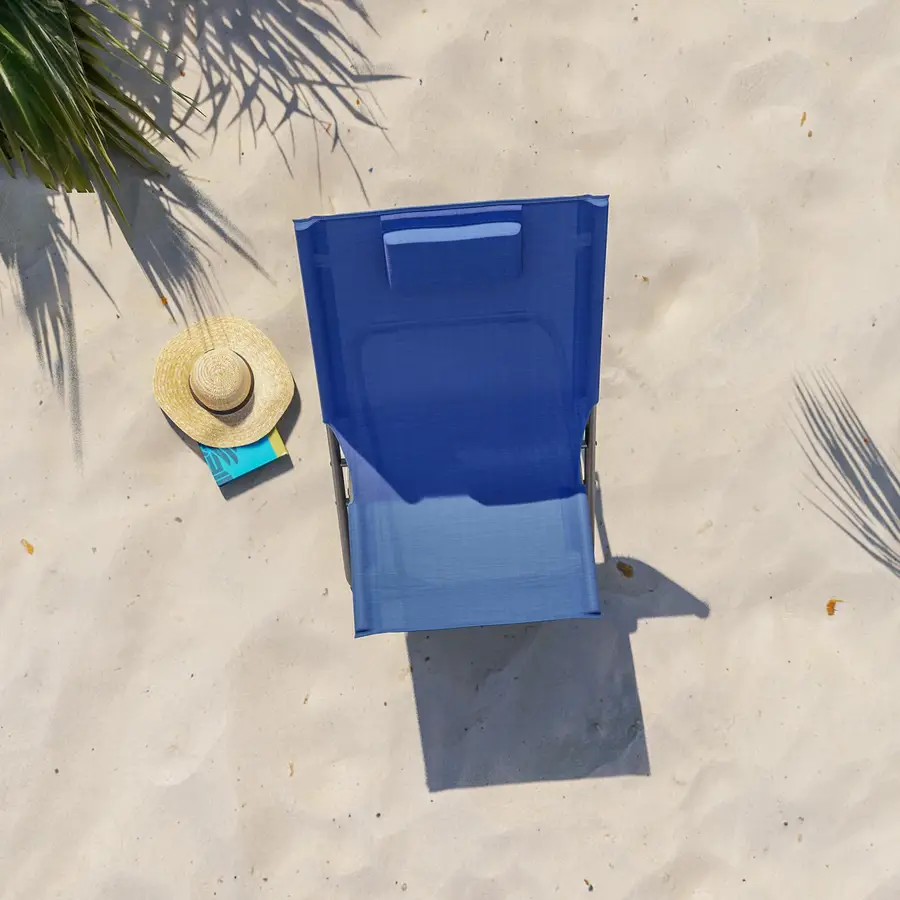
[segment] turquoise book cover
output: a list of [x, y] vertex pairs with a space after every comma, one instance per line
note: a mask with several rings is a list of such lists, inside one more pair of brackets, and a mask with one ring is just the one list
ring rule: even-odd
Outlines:
[[287, 454], [287, 450], [276, 427], [265, 437], [252, 444], [231, 448], [214, 448], [201, 444], [199, 445], [204, 458], [218, 485], [222, 486]]

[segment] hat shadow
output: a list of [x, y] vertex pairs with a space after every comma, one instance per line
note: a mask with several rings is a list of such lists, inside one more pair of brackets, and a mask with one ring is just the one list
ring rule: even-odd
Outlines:
[[[218, 486], [225, 500], [230, 500], [252, 489], [293, 469], [293, 462], [289, 453], [228, 483]], [[295, 383], [293, 397], [284, 414], [276, 425], [286, 445], [299, 419], [302, 405], [298, 388]], [[163, 412], [162, 415], [171, 428], [193, 454], [206, 465], [199, 443], [184, 432]]]

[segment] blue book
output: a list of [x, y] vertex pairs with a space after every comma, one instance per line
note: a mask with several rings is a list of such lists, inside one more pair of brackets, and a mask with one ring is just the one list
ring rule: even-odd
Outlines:
[[200, 444], [200, 448], [206, 462], [216, 481], [217, 485], [222, 486], [287, 454], [286, 447], [276, 427], [267, 436], [252, 444], [231, 448], [215, 448]]

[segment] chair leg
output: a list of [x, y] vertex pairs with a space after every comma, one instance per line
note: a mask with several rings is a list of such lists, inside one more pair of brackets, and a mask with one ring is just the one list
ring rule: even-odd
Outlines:
[[589, 415], [582, 447], [584, 480], [586, 487], [592, 542], [593, 546], [595, 542], [595, 506], [596, 500], [594, 487], [596, 467], [595, 453], [597, 436], [596, 431], [596, 405]]
[[343, 459], [339, 443], [331, 428], [326, 425], [330, 461], [341, 545], [345, 576], [348, 582], [352, 587], [348, 509], [348, 496], [343, 471], [346, 464]]

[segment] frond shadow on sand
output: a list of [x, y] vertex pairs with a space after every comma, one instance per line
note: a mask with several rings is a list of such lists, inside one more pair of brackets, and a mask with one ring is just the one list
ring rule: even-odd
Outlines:
[[[120, 317], [125, 304], [113, 297], [91, 264], [78, 249], [78, 224], [69, 198], [30, 180], [0, 174], [0, 215], [5, 225], [0, 237], [0, 258], [16, 308], [29, 326], [38, 363], [47, 374], [59, 398], [69, 409], [73, 454], [79, 465], [84, 453], [78, 349], [70, 275], [73, 264], [83, 268], [110, 303], [116, 317]], [[169, 175], [155, 178], [125, 170], [121, 179], [121, 201], [132, 222], [122, 230], [136, 259], [158, 297], [165, 298], [169, 316], [184, 323], [218, 312], [220, 291], [213, 278], [211, 262], [224, 246], [262, 273], [247, 239], [213, 203], [181, 172], [173, 169]], [[113, 214], [105, 209], [108, 232], [112, 228]]]
[[[184, 150], [189, 151], [189, 142], [181, 132], [212, 137], [214, 143], [224, 128], [238, 127], [242, 150], [244, 133], [254, 147], [261, 133], [271, 135], [289, 172], [298, 137], [293, 128], [298, 121], [310, 125], [316, 148], [321, 191], [321, 141], [346, 157], [362, 193], [366, 196], [364, 182], [344, 140], [343, 123], [353, 123], [385, 131], [371, 86], [400, 76], [377, 71], [363, 48], [353, 37], [344, 20], [355, 20], [360, 28], [377, 35], [371, 19], [360, 0], [123, 0], [119, 6], [139, 23], [141, 32], [133, 32], [111, 19], [108, 24], [117, 29], [138, 56], [163, 78], [164, 85], [143, 78], [130, 85], [126, 72], [120, 72], [139, 101]], [[178, 100], [164, 84], [177, 88], [189, 82], [198, 85], [186, 103]]]
[[213, 262], [226, 248], [261, 274], [265, 273], [253, 254], [249, 240], [221, 209], [216, 206], [182, 170], [172, 167], [160, 176], [151, 176], [132, 170], [123, 174], [120, 201], [129, 222], [119, 224], [130, 249], [147, 279], [172, 316], [186, 322], [219, 312], [221, 291], [213, 276]]
[[809, 501], [859, 547], [896, 576], [900, 577], [900, 480], [888, 460], [879, 449], [836, 380], [826, 371], [805, 378], [797, 375], [794, 382], [795, 412], [799, 430], [795, 435], [811, 469], [809, 480], [816, 496]]
[[[342, 23], [342, 13], [377, 34], [361, 0], [123, 0], [118, 7], [135, 17], [143, 32], [131, 29], [117, 17], [97, 9], [98, 14], [162, 79], [161, 83], [110, 59], [128, 90], [138, 99], [184, 152], [192, 153], [184, 132], [216, 137], [227, 126], [247, 127], [254, 143], [262, 130], [274, 136], [288, 169], [296, 140], [294, 120], [310, 123], [319, 160], [321, 135], [350, 162], [363, 196], [367, 198], [362, 178], [343, 140], [342, 121], [382, 129], [371, 85], [402, 76], [379, 73]], [[29, 325], [37, 358], [70, 411], [74, 455], [80, 464], [83, 450], [77, 338], [69, 275], [72, 264], [83, 266], [120, 316], [122, 309], [76, 246], [78, 230], [69, 200], [36, 184], [3, 176], [0, 193], [4, 232], [0, 237], [0, 262], [6, 267], [15, 304]], [[261, 272], [246, 238], [180, 169], [172, 167], [157, 177], [122, 166], [119, 199], [131, 226], [118, 222], [144, 274], [174, 319], [186, 321], [219, 311], [220, 288], [213, 278], [211, 262], [224, 246]], [[184, 103], [171, 91], [188, 67], [200, 69], [199, 92]], [[107, 231], [115, 217], [106, 209]]]
[[70, 259], [80, 263], [104, 292], [119, 316], [115, 301], [102, 285], [95, 271], [79, 252], [75, 244], [77, 233], [68, 198], [64, 195], [55, 196], [39, 183], [11, 179], [7, 174], [0, 174], [0, 219], [4, 224], [0, 237], [0, 260], [5, 270], [9, 293], [18, 311], [28, 324], [37, 361], [49, 378], [60, 400], [69, 410], [73, 451], [76, 460], [80, 465], [83, 453], [81, 402], [77, 346], [74, 324], [74, 312], [69, 277]]

